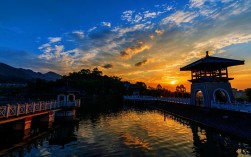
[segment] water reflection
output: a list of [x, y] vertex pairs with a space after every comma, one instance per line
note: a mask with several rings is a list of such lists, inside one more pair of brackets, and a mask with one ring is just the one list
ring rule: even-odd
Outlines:
[[218, 156], [235, 157], [241, 155], [250, 155], [251, 149], [250, 145], [239, 142], [236, 140], [220, 133], [218, 133], [206, 127], [202, 127], [197, 125], [192, 122], [190, 122], [181, 118], [170, 115], [164, 113], [164, 121], [165, 121], [167, 117], [168, 117], [180, 123], [181, 124], [191, 128], [191, 129], [193, 136], [194, 152], [196, 156], [201, 156], [205, 157]]
[[92, 114], [81, 114], [81, 120], [78, 124], [70, 125], [63, 125], [59, 128], [39, 138], [8, 152], [7, 156], [91, 156], [171, 156], [199, 156], [203, 157], [220, 156], [234, 157], [239, 156], [250, 156], [251, 149], [250, 145], [240, 140], [232, 138], [223, 134], [172, 115], [154, 110], [146, 110], [142, 109], [138, 110], [129, 108], [125, 108], [124, 110], [112, 113]]
[[[77, 138], [74, 133], [78, 129], [78, 125], [76, 122], [73, 126], [68, 124], [60, 127], [58, 127], [53, 130], [49, 132], [47, 131], [36, 134], [29, 139], [24, 141], [15, 141], [19, 143], [15, 143], [9, 144], [9, 148], [7, 148], [0, 150], [0, 155], [3, 156], [9, 156], [13, 157], [18, 156], [18, 157], [27, 156], [50, 156], [53, 154], [52, 151], [54, 148], [63, 149], [65, 145], [72, 143], [77, 140]], [[2, 140], [1, 143], [3, 142]]]

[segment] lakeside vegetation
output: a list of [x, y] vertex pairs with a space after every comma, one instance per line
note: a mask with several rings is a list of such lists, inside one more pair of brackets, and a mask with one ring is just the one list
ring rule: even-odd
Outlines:
[[178, 91], [172, 92], [169, 90], [164, 88], [159, 84], [156, 88], [152, 87], [148, 87], [144, 82], [131, 83], [127, 81], [122, 81], [120, 77], [114, 76], [108, 76], [103, 74], [97, 67], [92, 70], [88, 69], [83, 69], [77, 72], [70, 73], [55, 81], [48, 81], [40, 79], [34, 79], [27, 82], [25, 86], [8, 86], [0, 88], [0, 94], [2, 98], [9, 101], [11, 99], [20, 100], [24, 99], [25, 100], [29, 99], [34, 100], [39, 100], [43, 99], [46, 100], [51, 99], [55, 99], [57, 94], [69, 91], [78, 92], [80, 97], [101, 96], [110, 96], [135, 95], [140, 95], [170, 97], [188, 97], [191, 95], [186, 92], [180, 92]]

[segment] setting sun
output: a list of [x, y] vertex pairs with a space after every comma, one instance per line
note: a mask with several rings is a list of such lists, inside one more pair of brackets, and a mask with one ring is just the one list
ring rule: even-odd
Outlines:
[[173, 80], [169, 83], [173, 85], [177, 83], [177, 80]]

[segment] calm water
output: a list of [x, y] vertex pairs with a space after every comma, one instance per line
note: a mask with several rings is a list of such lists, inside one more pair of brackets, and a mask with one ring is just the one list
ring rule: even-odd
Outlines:
[[172, 157], [199, 156], [205, 157], [218, 156], [234, 157], [235, 156], [244, 157], [251, 156], [251, 146], [243, 142], [213, 131], [161, 112], [152, 110], [146, 110], [124, 109], [124, 110], [116, 113], [89, 115], [82, 115], [81, 121], [77, 124], [72, 126], [66, 125], [48, 134], [25, 145], [11, 151], [5, 156], [57, 156], [62, 157], [67, 156], [79, 156], [83, 157], [94, 156], [122, 156], [127, 157], [133, 156], [137, 157], [144, 156], [168, 156]]

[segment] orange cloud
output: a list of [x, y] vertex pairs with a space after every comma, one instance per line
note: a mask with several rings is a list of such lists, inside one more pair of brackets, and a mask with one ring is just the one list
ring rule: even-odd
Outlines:
[[150, 49], [151, 46], [143, 43], [144, 42], [138, 42], [137, 44], [128, 48], [127, 48], [120, 52], [121, 57], [123, 57], [125, 59], [129, 59], [133, 56], [137, 54], [146, 50]]
[[160, 36], [161, 35], [164, 33], [164, 30], [155, 30], [156, 33], [158, 33], [156, 34]]
[[135, 64], [135, 66], [141, 66], [147, 63], [147, 59], [144, 60]]

